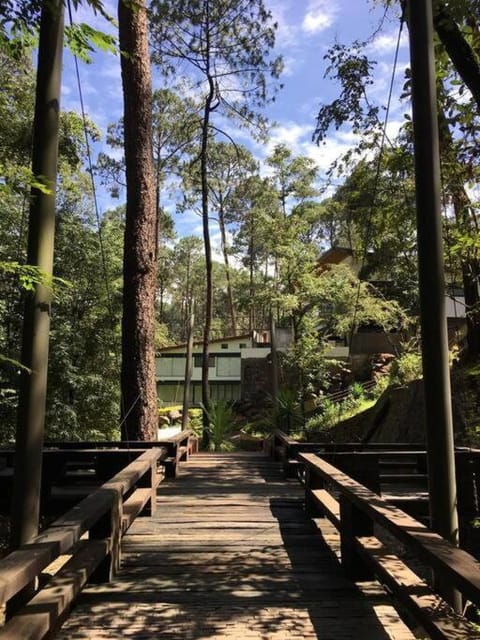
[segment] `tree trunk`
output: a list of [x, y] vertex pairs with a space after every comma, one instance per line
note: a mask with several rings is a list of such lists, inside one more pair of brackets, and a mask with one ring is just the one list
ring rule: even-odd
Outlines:
[[125, 225], [123, 310], [122, 327], [122, 364], [121, 379], [123, 407], [122, 438], [129, 440], [151, 440], [155, 436], [158, 421], [154, 342], [155, 328], [155, 312], [154, 308], [157, 272], [156, 253], [156, 199], [152, 145], [152, 94], [146, 5], [141, 0], [134, 4], [120, 0], [118, 7], [119, 34], [124, 105], [124, 138], [127, 186], [127, 197]]
[[[462, 261], [462, 277], [464, 293], [465, 307], [467, 327], [467, 344], [469, 356], [474, 358], [480, 355], [480, 299], [479, 292], [480, 266], [478, 258], [472, 257]], [[471, 206], [471, 202], [463, 186], [458, 186], [452, 195], [453, 204], [457, 223], [464, 230], [470, 226], [470, 222], [468, 210]]]
[[272, 397], [275, 412], [277, 410], [279, 393], [279, 367], [277, 346], [276, 337], [276, 325], [274, 312], [272, 308], [270, 315], [270, 341], [271, 349], [270, 347], [271, 359], [271, 381]]
[[464, 37], [460, 29], [442, 2], [432, 3], [435, 11], [434, 18], [434, 24], [436, 32], [453, 64], [458, 73], [469, 89], [475, 101], [480, 113], [480, 65], [474, 52], [469, 44]]
[[188, 414], [191, 398], [191, 382], [193, 366], [193, 355], [194, 313], [194, 299], [187, 289], [187, 294], [189, 297], [189, 302], [188, 306], [189, 312], [186, 359], [185, 366], [185, 374], [183, 400], [182, 411], [182, 430], [188, 429]]
[[205, 257], [206, 283], [205, 294], [205, 317], [203, 339], [202, 368], [202, 403], [204, 408], [203, 415], [203, 427], [202, 442], [203, 446], [208, 446], [209, 442], [208, 428], [209, 424], [208, 413], [210, 409], [209, 370], [209, 347], [212, 317], [213, 300], [212, 257], [209, 228], [207, 159], [210, 107], [213, 99], [214, 91], [213, 81], [210, 77], [210, 92], [206, 99], [202, 129], [202, 140], [200, 160], [201, 164], [202, 209], [203, 234]]
[[[471, 235], [479, 232], [475, 227], [475, 216], [470, 213], [472, 208], [471, 201], [463, 185], [467, 182], [466, 173], [456, 154], [454, 141], [447, 118], [439, 107], [439, 136], [441, 153], [451, 172], [445, 188], [447, 189], [452, 201], [457, 225], [463, 232]], [[479, 292], [480, 272], [480, 263], [476, 254], [467, 258], [463, 257], [461, 265], [465, 304], [467, 328], [467, 340], [468, 352], [471, 357], [477, 357], [480, 353], [480, 296]], [[440, 90], [445, 91], [442, 84]]]
[[223, 211], [223, 204], [221, 204], [219, 214], [219, 224], [221, 235], [221, 242], [225, 268], [225, 272], [227, 284], [227, 291], [230, 310], [231, 326], [232, 336], [237, 336], [237, 324], [236, 311], [231, 282], [231, 275], [228, 255], [225, 222]]
[[209, 347], [212, 317], [213, 299], [212, 264], [212, 256], [209, 226], [208, 169], [208, 147], [210, 118], [215, 92], [215, 86], [210, 67], [210, 37], [209, 4], [207, 0], [205, 10], [205, 74], [208, 84], [209, 90], [205, 100], [203, 119], [202, 123], [200, 161], [201, 167], [201, 189], [203, 234], [205, 257], [206, 282], [205, 299], [205, 317], [203, 339], [202, 368], [202, 386], [203, 422], [202, 444], [205, 448], [209, 443], [209, 419], [208, 414], [210, 410], [209, 365]]
[[[28, 292], [25, 305], [21, 362], [25, 368], [21, 374], [17, 422], [15, 471], [13, 492], [11, 544], [15, 548], [30, 541], [38, 532], [41, 484], [42, 450], [44, 434], [51, 304], [51, 289], [47, 283], [38, 283], [32, 293]], [[56, 1], [43, 5], [41, 17], [32, 154], [32, 173], [38, 179], [43, 179], [50, 192], [46, 193], [32, 187], [30, 208], [27, 263], [40, 268], [47, 276], [52, 274], [54, 246], [55, 214], [55, 198], [57, 171], [60, 87], [63, 44], [63, 27], [64, 13], [62, 1]]]

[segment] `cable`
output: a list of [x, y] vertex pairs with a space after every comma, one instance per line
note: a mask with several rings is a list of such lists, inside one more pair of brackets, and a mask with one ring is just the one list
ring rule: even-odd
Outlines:
[[[96, 219], [104, 281], [107, 297], [107, 303], [112, 333], [113, 336], [115, 321], [110, 284], [105, 251], [101, 228], [101, 218], [99, 208], [93, 168], [91, 149], [88, 133], [80, 75], [77, 55], [73, 55], [78, 90], [81, 110], [84, 133], [92, 192]], [[140, 393], [126, 412], [124, 396], [122, 390], [120, 392], [121, 414], [122, 419], [119, 425], [120, 429], [125, 423], [125, 429], [127, 446], [130, 442], [126, 421], [131, 412], [141, 397]], [[118, 352], [118, 346], [115, 341], [114, 346], [114, 353], [117, 367], [120, 371], [120, 358]], [[68, 11], [70, 24], [71, 27], [73, 23], [71, 4], [70, 0], [67, 0]]]
[[[405, 10], [403, 6], [400, 21], [399, 30], [396, 45], [393, 68], [391, 77], [385, 114], [382, 130], [382, 134], [376, 169], [372, 199], [367, 218], [367, 223], [364, 236], [364, 247], [359, 272], [360, 274], [363, 269], [367, 260], [368, 248], [368, 244], [370, 237], [372, 225], [372, 218], [376, 205], [379, 181], [384, 148], [387, 137], [386, 130], [388, 122], [393, 94], [393, 90], [397, 67], [402, 33], [405, 20]], [[351, 331], [350, 336], [352, 338], [355, 327], [357, 315], [359, 308], [361, 282], [359, 278], [358, 283], [353, 316], [351, 326]]]

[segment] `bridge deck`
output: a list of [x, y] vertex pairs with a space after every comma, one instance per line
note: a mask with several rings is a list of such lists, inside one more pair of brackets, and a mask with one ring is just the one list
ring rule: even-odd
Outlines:
[[59, 639], [143, 639], [194, 640], [211, 638], [251, 640], [269, 639], [374, 640], [406, 640], [413, 638], [376, 583], [364, 583], [361, 590], [344, 577], [335, 555], [325, 542], [336, 544], [335, 532], [324, 520], [314, 523], [305, 517], [301, 506], [303, 491], [296, 481], [284, 481], [276, 464], [255, 454], [197, 454], [183, 468], [176, 482], [161, 484], [158, 493], [159, 507], [154, 519], [137, 519], [124, 540], [121, 572], [113, 584], [88, 587], [58, 635]]

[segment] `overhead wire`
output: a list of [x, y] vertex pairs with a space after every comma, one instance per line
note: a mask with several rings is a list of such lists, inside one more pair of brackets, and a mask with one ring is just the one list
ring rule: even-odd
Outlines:
[[[113, 298], [110, 283], [110, 276], [108, 270], [105, 247], [102, 232], [102, 225], [93, 168], [92, 156], [82, 89], [78, 60], [77, 56], [73, 55], [76, 78], [80, 104], [86, 149], [91, 185], [99, 242], [103, 276], [107, 298], [107, 304], [112, 333], [114, 336], [115, 320], [115, 316], [113, 308]], [[140, 399], [142, 394], [140, 392], [128, 408], [126, 408], [124, 395], [121, 389], [120, 395], [121, 411], [121, 420], [118, 426], [121, 429], [125, 424], [125, 432], [127, 436], [127, 443], [131, 442], [128, 432], [127, 419], [130, 414]], [[118, 351], [118, 344], [114, 341], [113, 350], [118, 371], [120, 369], [120, 357]], [[70, 25], [73, 25], [73, 18], [71, 5], [71, 1], [67, 0], [68, 13]]]
[[[367, 217], [367, 222], [364, 237], [364, 244], [359, 271], [360, 275], [367, 261], [368, 253], [368, 247], [372, 229], [372, 222], [373, 214], [377, 204], [377, 200], [383, 153], [387, 136], [387, 127], [389, 119], [399, 55], [402, 34], [405, 21], [405, 7], [402, 5], [402, 10], [395, 51], [392, 73], [390, 81], [387, 103], [384, 120], [382, 126], [382, 133], [379, 152], [377, 158], [376, 170], [374, 180], [374, 185], [372, 197]], [[359, 277], [358, 282], [353, 315], [351, 326], [351, 338], [354, 332], [360, 304], [361, 282]]]

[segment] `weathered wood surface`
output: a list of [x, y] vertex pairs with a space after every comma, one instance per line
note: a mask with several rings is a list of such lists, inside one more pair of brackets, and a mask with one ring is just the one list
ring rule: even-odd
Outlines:
[[414, 637], [398, 618], [380, 587], [374, 583], [365, 583], [361, 590], [343, 576], [336, 556], [325, 542], [336, 543], [336, 533], [326, 520], [314, 523], [305, 516], [302, 506], [303, 490], [295, 481], [284, 482], [278, 464], [254, 454], [197, 454], [183, 467], [176, 483], [163, 483], [158, 490], [157, 510], [153, 519], [137, 519], [124, 539], [122, 569], [114, 583], [86, 587], [74, 610], [57, 637], [61, 640], [149, 639], [188, 640], [204, 639], [281, 640], [319, 639], [324, 640], [409, 640]]

